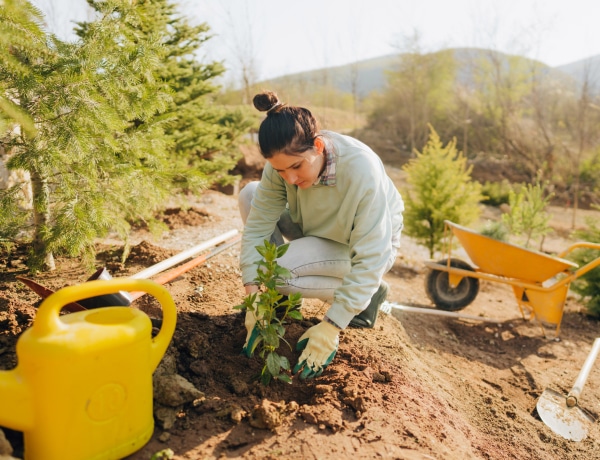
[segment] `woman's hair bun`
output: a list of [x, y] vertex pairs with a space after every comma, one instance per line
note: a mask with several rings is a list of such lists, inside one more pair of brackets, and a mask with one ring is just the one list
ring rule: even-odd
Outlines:
[[255, 95], [253, 99], [253, 103], [256, 109], [262, 112], [267, 112], [271, 110], [277, 106], [281, 104], [275, 92], [266, 91]]

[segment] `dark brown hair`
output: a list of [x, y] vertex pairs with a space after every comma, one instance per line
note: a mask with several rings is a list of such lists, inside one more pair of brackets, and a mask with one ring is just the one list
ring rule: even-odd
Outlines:
[[315, 139], [319, 132], [319, 124], [308, 109], [301, 107], [289, 106], [280, 102], [277, 95], [270, 91], [265, 91], [254, 96], [253, 103], [256, 109], [263, 112], [267, 112], [267, 116], [261, 123], [258, 135], [259, 145], [264, 158], [271, 158], [274, 154], [279, 152], [291, 155], [298, 155], [313, 147]]

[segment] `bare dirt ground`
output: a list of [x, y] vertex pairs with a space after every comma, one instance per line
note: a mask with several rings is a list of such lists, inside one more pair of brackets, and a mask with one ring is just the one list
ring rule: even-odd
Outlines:
[[[172, 449], [174, 459], [346, 459], [585, 459], [600, 458], [599, 423], [590, 423], [588, 437], [580, 442], [568, 441], [553, 433], [538, 417], [535, 404], [546, 387], [568, 394], [599, 332], [598, 321], [590, 318], [574, 296], [568, 295], [559, 340], [546, 339], [539, 325], [522, 318], [511, 289], [503, 284], [483, 282], [477, 299], [460, 313], [494, 320], [461, 319], [395, 310], [390, 314], [381, 313], [374, 330], [349, 329], [342, 332], [338, 355], [321, 377], [308, 381], [274, 382], [266, 388], [254, 380], [262, 365], [258, 358], [249, 359], [239, 354], [245, 338], [243, 314], [232, 308], [244, 299], [238, 267], [239, 246], [234, 246], [166, 285], [178, 308], [177, 329], [165, 359], [175, 364], [176, 372], [198, 389], [192, 401], [174, 407], [176, 415], [172, 420], [158, 419], [152, 440], [128, 460], [149, 460], [155, 452]], [[135, 233], [132, 251], [124, 266], [119, 263], [121, 243], [108, 239], [98, 244], [97, 267], [107, 266], [113, 277], [128, 276], [196, 244], [232, 229], [242, 230], [235, 198], [218, 192], [208, 192], [199, 200], [171, 210], [165, 218], [171, 230], [156, 239], [141, 228]], [[27, 276], [24, 246], [0, 256], [0, 369], [13, 369], [19, 361], [14, 348], [19, 335], [34, 321], [40, 298], [14, 277]], [[387, 300], [408, 306], [432, 307], [424, 289], [426, 251], [405, 236], [403, 250], [391, 272], [385, 278], [392, 288]], [[58, 258], [58, 270], [34, 277], [37, 282], [54, 290], [85, 281], [93, 271], [74, 260]], [[304, 320], [287, 323], [286, 337], [293, 346], [305, 330], [321, 318], [328, 306], [319, 301], [307, 300], [303, 308]], [[579, 404], [595, 417], [600, 413], [600, 369], [594, 365]], [[132, 304], [153, 316], [161, 315], [157, 302], [147, 295]], [[17, 457], [22, 458], [22, 433], [4, 429]], [[569, 242], [557, 237], [547, 239], [546, 250], [563, 250]], [[294, 365], [299, 354], [290, 348], [281, 350]], [[566, 225], [559, 216], [555, 225]]]

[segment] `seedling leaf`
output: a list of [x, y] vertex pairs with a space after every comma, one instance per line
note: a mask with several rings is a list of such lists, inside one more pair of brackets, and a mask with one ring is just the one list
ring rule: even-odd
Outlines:
[[279, 356], [276, 352], [272, 352], [268, 354], [266, 361], [267, 368], [271, 375], [276, 376], [274, 375], [279, 375], [280, 365], [280, 361]]
[[279, 258], [283, 256], [287, 251], [289, 247], [288, 243], [280, 246], [277, 249], [277, 258]]
[[290, 310], [287, 315], [289, 317], [292, 319], [298, 320], [302, 320], [303, 318], [301, 312], [298, 310]]
[[280, 374], [276, 376], [275, 377], [275, 378], [286, 383], [292, 383], [292, 380], [289, 375], [285, 374]]

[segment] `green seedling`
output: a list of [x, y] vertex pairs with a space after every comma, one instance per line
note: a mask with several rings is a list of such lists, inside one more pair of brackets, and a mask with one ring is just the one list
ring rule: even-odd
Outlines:
[[299, 310], [301, 302], [301, 293], [291, 293], [285, 301], [277, 289], [285, 284], [285, 280], [291, 276], [289, 270], [278, 265], [277, 259], [285, 254], [289, 246], [285, 244], [278, 247], [273, 243], [265, 240], [263, 245], [255, 248], [264, 259], [257, 262], [257, 275], [254, 280], [259, 285], [259, 291], [245, 296], [244, 303], [233, 308], [237, 309], [253, 311], [258, 319], [255, 327], [259, 334], [253, 345], [253, 349], [264, 362], [260, 375], [260, 379], [263, 385], [268, 385], [273, 378], [284, 382], [291, 383], [289, 359], [277, 353], [282, 340], [291, 349], [290, 343], [284, 340], [286, 319], [302, 320], [302, 316]]

